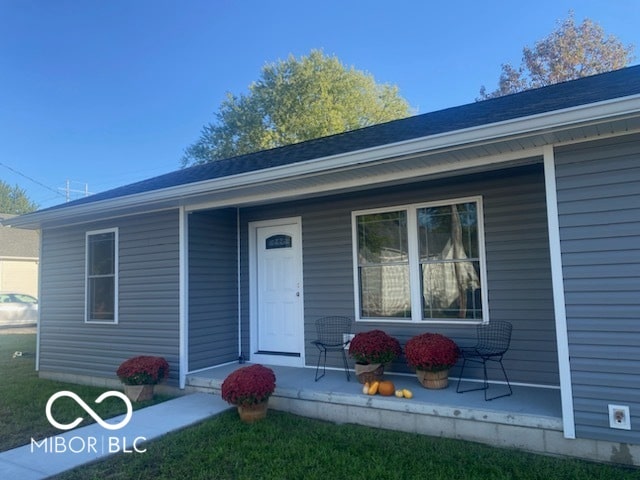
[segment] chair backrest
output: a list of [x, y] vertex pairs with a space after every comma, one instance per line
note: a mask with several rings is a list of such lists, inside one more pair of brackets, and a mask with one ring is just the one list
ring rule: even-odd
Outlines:
[[504, 353], [509, 349], [512, 330], [512, 324], [505, 321], [490, 321], [490, 323], [485, 325], [479, 325], [477, 328], [477, 332], [478, 342], [476, 348], [484, 352], [490, 352], [495, 355], [499, 355]]
[[317, 341], [324, 344], [329, 344], [338, 345], [344, 343], [344, 339], [343, 334], [351, 334], [352, 319], [350, 317], [340, 316], [326, 316], [316, 320]]

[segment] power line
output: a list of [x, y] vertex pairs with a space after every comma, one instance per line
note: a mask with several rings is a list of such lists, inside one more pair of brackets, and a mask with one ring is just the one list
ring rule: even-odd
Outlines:
[[23, 177], [32, 182], [56, 194], [56, 195], [64, 197], [65, 195], [53, 188], [48, 186], [37, 180], [1, 162], [0, 161], [0, 166], [4, 167], [16, 174]]

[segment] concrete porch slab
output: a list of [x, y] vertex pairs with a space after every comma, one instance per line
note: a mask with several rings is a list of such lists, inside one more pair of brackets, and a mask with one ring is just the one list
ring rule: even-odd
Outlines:
[[[352, 374], [350, 383], [342, 370], [327, 370], [326, 376], [315, 382], [315, 369], [274, 366], [270, 366], [276, 374], [276, 389], [270, 403], [276, 408], [300, 410], [300, 406], [291, 405], [290, 400], [310, 403], [308, 416], [317, 417], [312, 403], [347, 406], [355, 411], [355, 407], [407, 414], [475, 421], [534, 428], [540, 428], [558, 431], [562, 430], [560, 394], [558, 389], [513, 386], [514, 395], [484, 402], [483, 391], [456, 394], [456, 380], [450, 380], [448, 388], [439, 390], [430, 390], [422, 387], [415, 376], [407, 375], [386, 374], [385, 378], [393, 381], [396, 387], [410, 389], [414, 395], [412, 399], [362, 395], [362, 386]], [[243, 365], [229, 364], [188, 375], [187, 390], [211, 392], [218, 395], [223, 381], [229, 373]], [[359, 423], [355, 417], [345, 417], [344, 422]], [[493, 384], [490, 389], [498, 391], [505, 386]]]

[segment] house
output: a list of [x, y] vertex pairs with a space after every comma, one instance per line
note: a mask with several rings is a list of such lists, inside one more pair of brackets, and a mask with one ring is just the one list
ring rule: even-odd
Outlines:
[[[38, 287], [39, 235], [37, 231], [33, 231], [4, 227], [0, 227], [0, 291], [7, 291], [23, 293], [38, 297]], [[0, 222], [14, 218], [15, 215], [0, 213]]]
[[[9, 220], [10, 226], [41, 230], [41, 317], [37, 366], [42, 377], [108, 384], [121, 360], [137, 354], [163, 354], [171, 363], [173, 384], [184, 389], [188, 373], [242, 359], [274, 365], [315, 366], [314, 319], [327, 314], [354, 316], [356, 332], [380, 327], [404, 342], [417, 333], [436, 330], [462, 342], [474, 338], [477, 323], [508, 319], [513, 325], [513, 340], [504, 362], [513, 383], [560, 389], [564, 439], [597, 439], [614, 449], [640, 451], [640, 65], [613, 72], [417, 116], [315, 140], [184, 169]], [[631, 425], [611, 425], [608, 405], [628, 406]], [[639, 464], [638, 454], [628, 462]]]

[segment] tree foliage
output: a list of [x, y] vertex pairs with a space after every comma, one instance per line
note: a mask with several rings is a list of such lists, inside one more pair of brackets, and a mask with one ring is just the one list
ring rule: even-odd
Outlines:
[[12, 187], [7, 183], [1, 180], [0, 181], [0, 213], [13, 214], [23, 214], [35, 211], [38, 207], [38, 205], [30, 200], [26, 195], [26, 191], [16, 185]]
[[236, 96], [228, 93], [215, 116], [215, 122], [204, 126], [199, 140], [187, 148], [183, 160], [183, 165], [198, 164], [339, 133], [408, 116], [411, 112], [408, 103], [399, 95], [397, 86], [377, 84], [370, 74], [343, 65], [336, 56], [325, 56], [322, 51], [314, 50], [308, 55], [297, 59], [291, 55], [286, 60], [268, 64], [263, 67], [260, 79], [250, 85], [248, 95]]
[[485, 87], [481, 87], [479, 100], [497, 97], [526, 90], [623, 68], [633, 60], [634, 45], [623, 45], [615, 36], [606, 34], [601, 26], [588, 19], [584, 19], [580, 25], [575, 24], [573, 12], [569, 12], [569, 16], [549, 35], [541, 41], [536, 42], [533, 48], [523, 47], [523, 57], [520, 67], [516, 68], [509, 64], [503, 64], [498, 89], [488, 93]]

